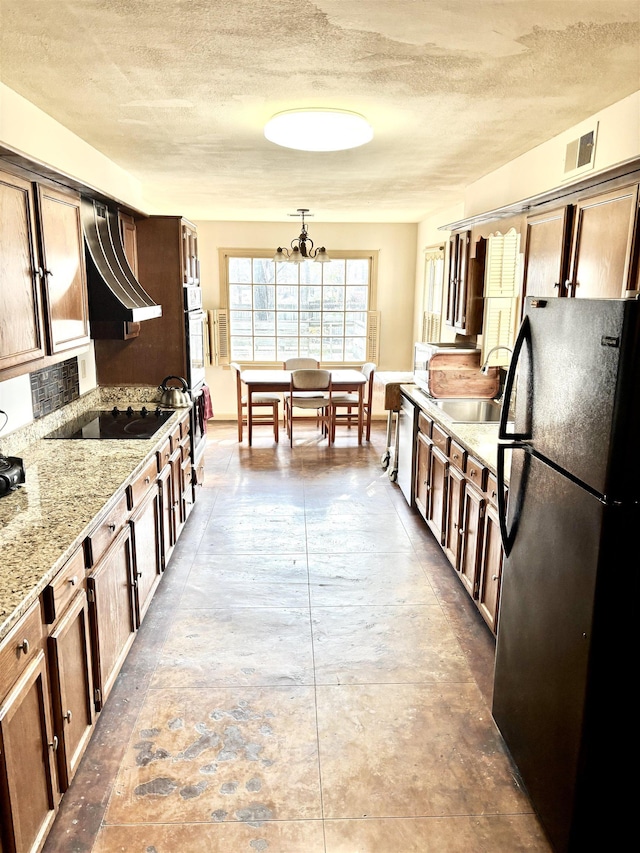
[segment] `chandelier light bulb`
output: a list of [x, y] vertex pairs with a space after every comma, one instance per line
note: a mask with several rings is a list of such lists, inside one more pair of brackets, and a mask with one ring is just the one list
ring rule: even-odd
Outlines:
[[373, 129], [362, 115], [350, 111], [326, 109], [298, 109], [278, 113], [265, 125], [264, 134], [267, 139], [283, 147], [306, 151], [333, 151], [344, 150], [364, 145], [373, 138]]

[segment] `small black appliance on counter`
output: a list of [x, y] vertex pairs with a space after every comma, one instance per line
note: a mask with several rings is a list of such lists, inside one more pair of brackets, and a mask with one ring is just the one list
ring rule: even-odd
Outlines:
[[7, 495], [17, 487], [25, 482], [25, 471], [22, 459], [17, 457], [7, 457], [0, 454], [0, 496]]

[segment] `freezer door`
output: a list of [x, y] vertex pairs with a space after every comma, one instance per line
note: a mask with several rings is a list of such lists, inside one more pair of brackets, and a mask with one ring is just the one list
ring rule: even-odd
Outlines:
[[537, 453], [602, 495], [622, 500], [625, 491], [638, 492], [628, 465], [634, 466], [637, 478], [640, 454], [630, 452], [637, 438], [639, 425], [637, 384], [639, 357], [638, 323], [640, 303], [635, 300], [540, 299], [529, 297], [526, 301], [526, 310], [517, 357], [511, 367], [517, 372], [514, 433], [530, 440]]
[[511, 552], [503, 567], [492, 713], [517, 766], [534, 805], [557, 851], [568, 851], [576, 813], [576, 789], [583, 750], [596, 583], [604, 515], [607, 509], [598, 499], [521, 447], [512, 451], [508, 528], [513, 540]]

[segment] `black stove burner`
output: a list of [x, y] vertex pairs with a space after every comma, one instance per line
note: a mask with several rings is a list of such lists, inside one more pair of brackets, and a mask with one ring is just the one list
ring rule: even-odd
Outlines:
[[152, 437], [157, 431], [172, 415], [173, 411], [160, 409], [160, 407], [150, 410], [143, 406], [140, 411], [136, 411], [130, 405], [124, 412], [115, 407], [110, 411], [91, 411], [69, 422], [62, 427], [46, 436], [47, 439], [147, 439]]

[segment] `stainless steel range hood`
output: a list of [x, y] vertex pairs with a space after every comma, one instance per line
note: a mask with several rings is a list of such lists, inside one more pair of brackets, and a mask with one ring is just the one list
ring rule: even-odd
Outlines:
[[89, 297], [90, 316], [91, 322], [115, 321], [133, 323], [162, 316], [162, 307], [154, 302], [137, 280], [127, 261], [119, 232], [117, 213], [101, 202], [81, 197], [81, 216], [84, 235]]

